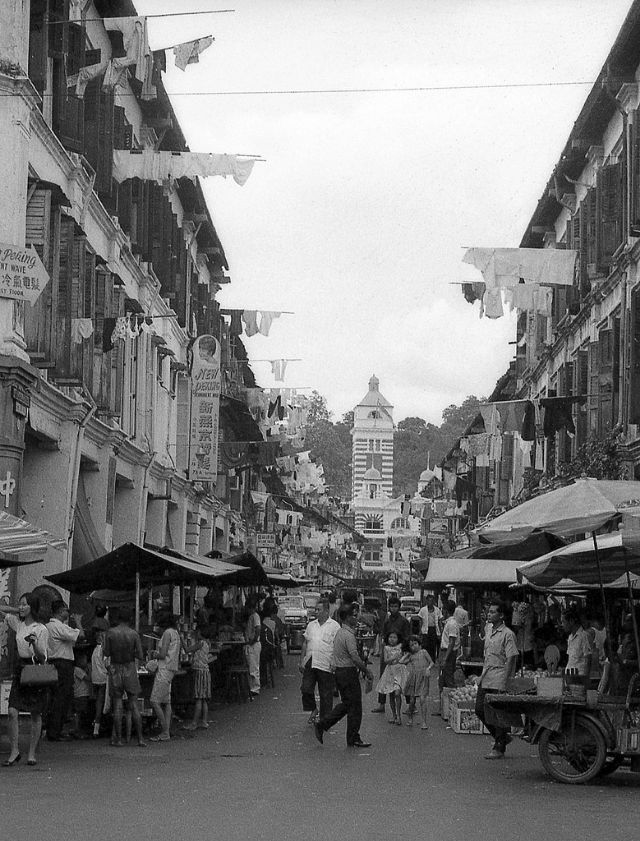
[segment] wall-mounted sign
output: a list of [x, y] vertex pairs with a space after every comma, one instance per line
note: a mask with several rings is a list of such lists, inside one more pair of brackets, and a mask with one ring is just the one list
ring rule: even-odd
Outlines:
[[33, 305], [37, 300], [49, 280], [49, 276], [33, 246], [26, 248], [0, 243], [0, 297], [26, 301]]
[[276, 537], [275, 533], [263, 533], [257, 532], [257, 548], [275, 548], [276, 544]]
[[214, 336], [206, 335], [196, 339], [192, 348], [193, 358], [191, 382], [192, 386], [191, 399], [191, 423], [189, 447], [189, 478], [193, 481], [216, 481], [218, 458], [218, 432], [221, 386], [220, 357], [220, 345]]

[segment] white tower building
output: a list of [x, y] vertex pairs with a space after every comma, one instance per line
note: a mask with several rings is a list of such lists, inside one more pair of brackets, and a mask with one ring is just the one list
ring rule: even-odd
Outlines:
[[369, 391], [354, 409], [354, 425], [351, 433], [353, 443], [352, 456], [352, 499], [362, 496], [366, 481], [365, 474], [368, 470], [375, 469], [381, 476], [376, 481], [376, 492], [384, 496], [391, 497], [393, 489], [393, 436], [394, 430], [393, 407], [379, 391], [379, 381], [374, 374], [369, 381]]

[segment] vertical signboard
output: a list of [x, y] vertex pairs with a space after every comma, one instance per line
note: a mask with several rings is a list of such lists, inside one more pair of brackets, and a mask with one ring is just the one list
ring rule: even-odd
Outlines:
[[220, 346], [215, 337], [208, 335], [197, 338], [193, 346], [191, 412], [189, 478], [196, 481], [216, 481], [218, 457], [218, 431], [221, 385], [220, 356]]

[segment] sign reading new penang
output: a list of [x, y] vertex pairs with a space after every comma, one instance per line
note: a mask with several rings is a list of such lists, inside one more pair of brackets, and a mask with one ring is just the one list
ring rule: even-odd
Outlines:
[[0, 243], [0, 297], [23, 301], [28, 301], [31, 305], [35, 303], [49, 280], [49, 276], [37, 253], [33, 247], [25, 248]]
[[208, 335], [197, 338], [193, 346], [190, 445], [189, 479], [200, 481], [216, 481], [218, 456], [218, 432], [221, 383], [220, 360], [220, 346], [215, 337]]

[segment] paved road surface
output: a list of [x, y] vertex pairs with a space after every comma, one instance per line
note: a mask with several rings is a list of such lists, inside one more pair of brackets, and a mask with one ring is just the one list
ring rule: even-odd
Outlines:
[[[488, 737], [455, 735], [437, 716], [426, 734], [417, 727], [395, 727], [369, 712], [374, 696], [366, 697], [362, 735], [373, 742], [371, 749], [346, 749], [343, 722], [319, 746], [299, 707], [297, 658], [289, 657], [284, 672], [276, 672], [277, 688], [265, 691], [255, 703], [216, 705], [211, 712], [212, 728], [143, 750], [135, 747], [111, 748], [105, 741], [44, 744], [37, 767], [0, 768], [0, 837], [20, 841], [31, 838], [46, 841], [107, 838], [142, 841], [182, 841], [187, 838], [232, 841], [343, 841], [384, 841], [391, 838], [457, 841], [482, 838], [509, 841], [565, 839], [628, 841], [640, 837], [640, 776], [622, 770], [595, 786], [573, 787], [554, 784], [542, 772], [535, 749], [517, 740], [511, 747], [506, 761], [493, 764], [482, 759], [488, 747]], [[8, 749], [3, 721], [0, 754], [5, 756]]]

